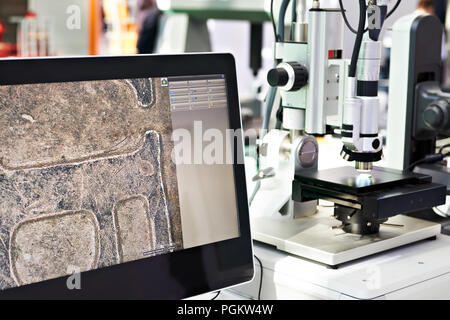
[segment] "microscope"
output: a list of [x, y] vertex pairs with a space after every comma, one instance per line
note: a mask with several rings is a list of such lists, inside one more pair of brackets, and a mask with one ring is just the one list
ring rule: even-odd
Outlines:
[[[349, 261], [421, 240], [435, 238], [440, 232], [440, 225], [403, 215], [426, 210], [445, 203], [446, 186], [432, 182], [431, 176], [404, 171], [381, 168], [373, 165], [383, 158], [383, 141], [379, 134], [378, 124], [379, 102], [378, 93], [381, 53], [380, 35], [384, 22], [399, 5], [388, 11], [388, 0], [359, 0], [360, 17], [351, 61], [343, 59], [343, 42], [345, 25], [350, 28], [342, 3], [335, 9], [322, 8], [319, 1], [314, 1], [305, 18], [306, 1], [291, 3], [293, 10], [289, 36], [285, 35], [285, 16], [290, 0], [283, 0], [280, 8], [274, 49], [275, 67], [267, 73], [270, 86], [263, 129], [267, 130], [272, 107], [280, 96], [276, 128], [263, 133], [259, 148], [261, 170], [255, 178], [260, 187], [251, 202], [252, 224], [254, 239], [274, 246], [281, 250], [334, 268]], [[353, 165], [327, 170], [318, 170], [319, 150], [318, 137], [337, 132], [341, 133], [342, 141], [340, 156]], [[328, 206], [318, 205], [320, 201], [333, 204]]]
[[[448, 219], [450, 215], [449, 197], [450, 193], [450, 163], [448, 159], [448, 142], [444, 142], [450, 137], [450, 93], [446, 90], [442, 89], [440, 84], [442, 64], [442, 43], [443, 26], [437, 17], [430, 15], [411, 14], [400, 19], [393, 27], [393, 42], [391, 58], [391, 71], [389, 104], [396, 107], [388, 109], [388, 130], [386, 154], [387, 165], [398, 170], [411, 170], [415, 172], [432, 176], [434, 182], [445, 185], [447, 190], [447, 206], [435, 208], [429, 217], [436, 218], [436, 214]], [[450, 228], [443, 228], [443, 232], [448, 234]], [[445, 225], [449, 225], [448, 221], [441, 221]]]

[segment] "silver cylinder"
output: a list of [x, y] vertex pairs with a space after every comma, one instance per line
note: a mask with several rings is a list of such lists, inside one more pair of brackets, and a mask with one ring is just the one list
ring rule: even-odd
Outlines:
[[297, 42], [308, 42], [308, 23], [306, 22], [297, 22], [295, 23], [294, 24], [294, 40]]
[[356, 170], [363, 172], [367, 172], [372, 171], [373, 167], [373, 163], [371, 162], [362, 162], [356, 161], [355, 166]]

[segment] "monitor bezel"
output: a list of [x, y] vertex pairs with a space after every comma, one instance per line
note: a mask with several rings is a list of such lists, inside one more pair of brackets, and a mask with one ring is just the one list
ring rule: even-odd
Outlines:
[[[234, 171], [238, 217], [240, 236], [237, 238], [183, 250], [171, 253], [81, 273], [81, 290], [69, 290], [66, 284], [68, 276], [0, 291], [0, 299], [180, 299], [229, 287], [252, 280], [254, 273], [253, 256], [244, 164], [234, 163]], [[184, 54], [180, 55], [152, 55], [108, 56], [6, 59], [0, 59], [0, 85], [10, 85], [101, 80], [224, 74], [226, 78], [229, 105], [228, 109], [230, 129], [237, 130], [242, 128], [235, 62], [234, 57], [230, 54]]]

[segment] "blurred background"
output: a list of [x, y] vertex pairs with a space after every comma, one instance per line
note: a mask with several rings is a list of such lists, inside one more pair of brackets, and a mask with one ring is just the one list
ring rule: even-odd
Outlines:
[[[171, 53], [212, 51], [217, 52], [231, 52], [236, 58], [240, 96], [244, 118], [258, 122], [267, 90], [266, 75], [273, 63], [273, 51], [272, 47], [274, 38], [270, 17], [271, 0], [61, 0], [0, 0], [0, 57], [70, 56], [79, 55], [114, 55], [144, 53]], [[419, 0], [405, 0], [387, 23], [384, 33], [385, 56], [388, 57], [390, 44], [389, 30], [398, 18], [416, 10]], [[447, 0], [434, 0], [434, 12], [449, 29], [450, 25], [450, 10], [447, 10]], [[358, 19], [355, 0], [345, 0], [344, 4], [351, 23], [356, 27]], [[353, 47], [354, 35], [346, 29], [344, 56], [349, 58]], [[338, 7], [338, 0], [321, 0], [322, 7]], [[305, 1], [306, 7], [310, 6], [312, 1]], [[275, 0], [275, 8], [279, 7], [279, 1]], [[446, 58], [449, 46], [444, 49]], [[389, 62], [387, 58], [385, 63], [386, 71]]]

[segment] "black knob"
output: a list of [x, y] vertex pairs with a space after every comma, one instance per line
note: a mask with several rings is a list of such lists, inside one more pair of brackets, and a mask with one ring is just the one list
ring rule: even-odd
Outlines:
[[298, 63], [292, 63], [292, 62], [288, 64], [290, 64], [294, 70], [295, 78], [294, 85], [292, 89], [290, 90], [294, 91], [298, 90], [302, 88], [307, 85], [309, 79], [309, 75], [308, 71], [306, 67]]
[[288, 63], [283, 63], [278, 67], [269, 71], [267, 79], [270, 85], [274, 87], [286, 87], [282, 89], [284, 89], [287, 91], [296, 91], [300, 89], [305, 86], [308, 82], [309, 75], [307, 70], [304, 66], [299, 63], [295, 62], [286, 62]]
[[274, 87], [280, 86], [284, 86], [288, 83], [289, 79], [289, 76], [287, 71], [283, 68], [277, 68], [275, 69], [271, 69], [268, 74], [267, 78], [270, 85]]
[[424, 111], [423, 115], [425, 124], [431, 129], [436, 130], [447, 129], [450, 125], [450, 107], [449, 103], [445, 100], [438, 100], [429, 105]]
[[443, 120], [443, 114], [441, 110], [441, 109], [436, 106], [429, 106], [424, 112], [424, 116], [425, 122], [430, 128], [435, 129], [439, 128], [442, 124]]

